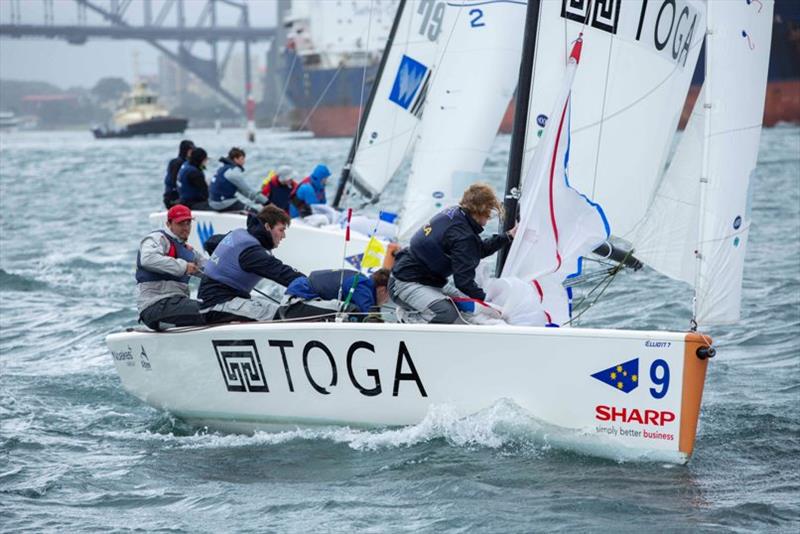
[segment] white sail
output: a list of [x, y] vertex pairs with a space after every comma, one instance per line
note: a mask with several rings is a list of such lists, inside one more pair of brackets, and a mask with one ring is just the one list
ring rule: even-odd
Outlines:
[[[696, 293], [695, 318], [700, 325], [738, 321], [740, 310], [742, 273], [750, 221], [751, 177], [756, 165], [762, 122], [772, 26], [773, 1], [759, 3], [709, 3], [710, 36], [707, 45], [707, 80], [670, 166], [636, 241], [639, 257], [654, 268], [667, 275], [694, 285]], [[703, 158], [704, 142], [706, 150], [705, 170]]]
[[471, 0], [450, 0], [447, 7], [445, 29], [441, 37], [441, 50], [415, 147], [401, 218], [400, 239], [406, 239], [440, 209], [458, 201], [464, 188], [478, 178], [516, 85], [525, 16], [526, 2], [519, 0], [501, 0], [490, 2]]
[[363, 131], [359, 133], [360, 137], [350, 174], [354, 184], [365, 196], [372, 197], [380, 194], [403, 160], [412, 142], [415, 129], [422, 111], [430, 78], [433, 74], [439, 38], [444, 34], [443, 28], [446, 5], [445, 0], [409, 0], [400, 4], [400, 18], [396, 21], [397, 27], [385, 64], [381, 78], [375, 82], [378, 86]]
[[704, 5], [700, 0], [650, 1], [633, 0], [617, 1], [562, 0], [541, 2], [526, 141], [526, 163], [529, 164], [563, 77], [571, 42], [583, 30], [584, 52], [573, 88], [570, 184], [604, 207], [613, 235], [627, 239], [642, 219], [655, 192], [696, 63], [705, 28]]

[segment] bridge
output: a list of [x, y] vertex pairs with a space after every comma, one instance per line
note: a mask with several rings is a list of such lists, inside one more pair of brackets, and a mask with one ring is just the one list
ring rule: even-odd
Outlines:
[[[282, 28], [251, 26], [248, 5], [244, 2], [232, 0], [193, 0], [189, 2], [180, 0], [58, 0], [59, 10], [55, 9], [54, 0], [3, 0], [0, 15], [4, 19], [10, 10], [10, 21], [0, 20], [0, 38], [44, 38], [64, 40], [75, 45], [85, 44], [89, 39], [128, 39], [145, 41], [182, 68], [191, 73], [218, 95], [230, 107], [247, 115], [251, 131], [255, 106], [252, 93], [252, 79], [250, 49], [251, 43], [281, 39]], [[241, 100], [220, 85], [221, 75], [225, 70], [234, 48], [239, 43], [243, 44], [244, 54], [245, 100]], [[209, 44], [211, 57], [202, 57], [193, 51], [195, 44], [203, 42]], [[74, 5], [76, 18], [67, 22], [64, 6], [68, 3]], [[269, 73], [277, 72], [275, 65], [280, 57], [273, 45]], [[278, 0], [277, 5], [280, 14], [288, 10], [290, 0]], [[187, 20], [187, 4], [191, 4], [191, 11], [198, 14], [194, 21]], [[223, 25], [219, 23], [220, 18], [237, 21], [233, 24]], [[273, 80], [265, 85], [275, 88], [281, 85]], [[219, 45], [227, 42], [225, 50], [220, 55]]]

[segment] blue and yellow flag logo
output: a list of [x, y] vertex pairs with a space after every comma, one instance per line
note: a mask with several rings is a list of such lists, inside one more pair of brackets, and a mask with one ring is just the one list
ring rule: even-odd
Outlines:
[[598, 372], [591, 375], [592, 377], [625, 393], [628, 393], [636, 388], [639, 382], [639, 371], [638, 373], [639, 363], [638, 358], [622, 363], [621, 363]]

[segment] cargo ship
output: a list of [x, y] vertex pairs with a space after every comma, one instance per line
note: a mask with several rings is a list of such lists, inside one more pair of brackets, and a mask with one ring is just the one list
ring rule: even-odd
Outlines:
[[[345, 7], [344, 2], [307, 1], [294, 3], [292, 10], [283, 22], [287, 32], [284, 60], [286, 87], [286, 96], [294, 105], [292, 120], [295, 129], [312, 131], [316, 137], [352, 137], [355, 133], [361, 106], [367, 99], [376, 74], [382, 51], [382, 43], [386, 41], [397, 4], [396, 0], [375, 0], [372, 13], [363, 5], [353, 2], [352, 7]], [[800, 123], [800, 0], [776, 0], [775, 5], [764, 126], [772, 126], [779, 122]], [[700, 61], [684, 110], [686, 119], [702, 84], [704, 65]], [[510, 133], [513, 116], [513, 99], [500, 125], [500, 132]]]

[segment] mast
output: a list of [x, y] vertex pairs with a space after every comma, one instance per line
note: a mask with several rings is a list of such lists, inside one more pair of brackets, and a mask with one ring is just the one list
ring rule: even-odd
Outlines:
[[713, 37], [714, 29], [712, 25], [712, 0], [708, 0], [706, 11], [705, 58], [705, 67], [703, 91], [704, 95], [703, 109], [704, 119], [702, 158], [702, 163], [699, 187], [699, 204], [698, 239], [695, 254], [696, 262], [695, 267], [694, 292], [692, 308], [691, 328], [694, 332], [697, 328], [698, 290], [701, 280], [703, 262], [707, 260], [704, 256], [705, 222], [706, 201], [709, 178], [709, 154], [712, 99], [711, 75], [711, 49], [713, 45]]
[[386, 63], [391, 50], [393, 43], [405, 5], [406, 0], [400, 0], [399, 5], [378, 68], [370, 93], [360, 118], [358, 128], [351, 145], [347, 160], [343, 167], [332, 206], [338, 209], [340, 205], [345, 188], [350, 178], [350, 170], [368, 118], [384, 69]]
[[[516, 222], [517, 207], [520, 194], [519, 188], [523, 163], [532, 76], [533, 65], [540, 8], [540, 0], [528, 0], [523, 40], [523, 45], [515, 106], [515, 111], [504, 199], [505, 218], [503, 222], [503, 231], [511, 230]], [[496, 276], [500, 277], [509, 249], [507, 245], [498, 252], [496, 271]]]

